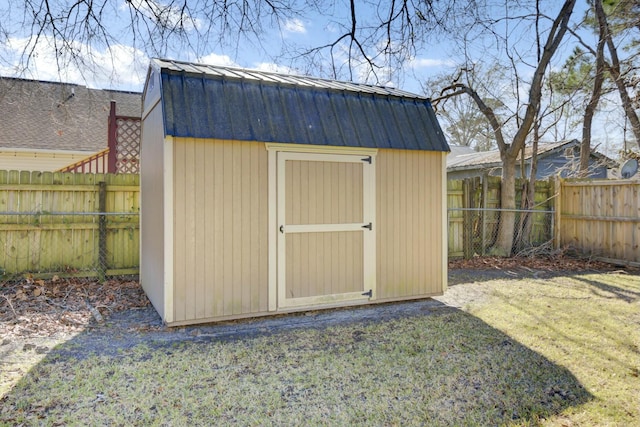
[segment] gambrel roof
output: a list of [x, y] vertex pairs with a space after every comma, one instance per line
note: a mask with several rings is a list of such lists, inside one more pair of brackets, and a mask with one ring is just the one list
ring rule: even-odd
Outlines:
[[[147, 84], [158, 84], [163, 105], [165, 134], [180, 137], [188, 137], [301, 144], [442, 151], [450, 151], [428, 98], [392, 88], [253, 70], [153, 59]], [[146, 93], [152, 93], [148, 86]]]

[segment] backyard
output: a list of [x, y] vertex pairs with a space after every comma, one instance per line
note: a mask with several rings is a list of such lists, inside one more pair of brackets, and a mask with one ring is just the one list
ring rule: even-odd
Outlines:
[[45, 282], [29, 280], [0, 286], [1, 377], [0, 382], [0, 425], [206, 425], [210, 424], [279, 425], [638, 425], [640, 420], [640, 278], [635, 270], [563, 257], [548, 260], [530, 259], [501, 260], [480, 258], [451, 264], [447, 294], [434, 299], [170, 329], [163, 327], [136, 282], [116, 281], [99, 284], [56, 279]]

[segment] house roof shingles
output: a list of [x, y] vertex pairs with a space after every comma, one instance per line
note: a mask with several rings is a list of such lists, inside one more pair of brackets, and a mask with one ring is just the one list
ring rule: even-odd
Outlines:
[[80, 85], [0, 77], [0, 148], [61, 150], [78, 151], [97, 151], [107, 147], [107, 135], [110, 100], [116, 100], [117, 115], [124, 116], [140, 117], [141, 109], [141, 93], [108, 90], [92, 89]]

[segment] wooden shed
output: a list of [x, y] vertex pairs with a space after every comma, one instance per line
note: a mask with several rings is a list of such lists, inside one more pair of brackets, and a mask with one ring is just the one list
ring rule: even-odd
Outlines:
[[331, 307], [423, 298], [443, 294], [447, 279], [446, 196], [446, 155], [449, 149], [428, 99], [396, 89], [275, 73], [154, 59], [150, 65], [143, 95], [141, 174], [141, 284], [167, 325], [179, 325]]

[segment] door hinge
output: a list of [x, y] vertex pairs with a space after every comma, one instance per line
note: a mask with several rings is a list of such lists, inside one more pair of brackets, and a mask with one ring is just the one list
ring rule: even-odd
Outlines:
[[284, 227], [282, 224], [279, 228], [280, 233], [284, 234]]
[[372, 230], [372, 224], [371, 222], [367, 224], [362, 226], [362, 228], [366, 228], [370, 230]]
[[372, 158], [373, 157], [369, 156], [365, 158], [360, 159], [364, 162], [368, 162], [366, 163], [372, 164]]
[[372, 296], [372, 289], [371, 289], [366, 292], [362, 293], [362, 296], [368, 296], [370, 299]]

